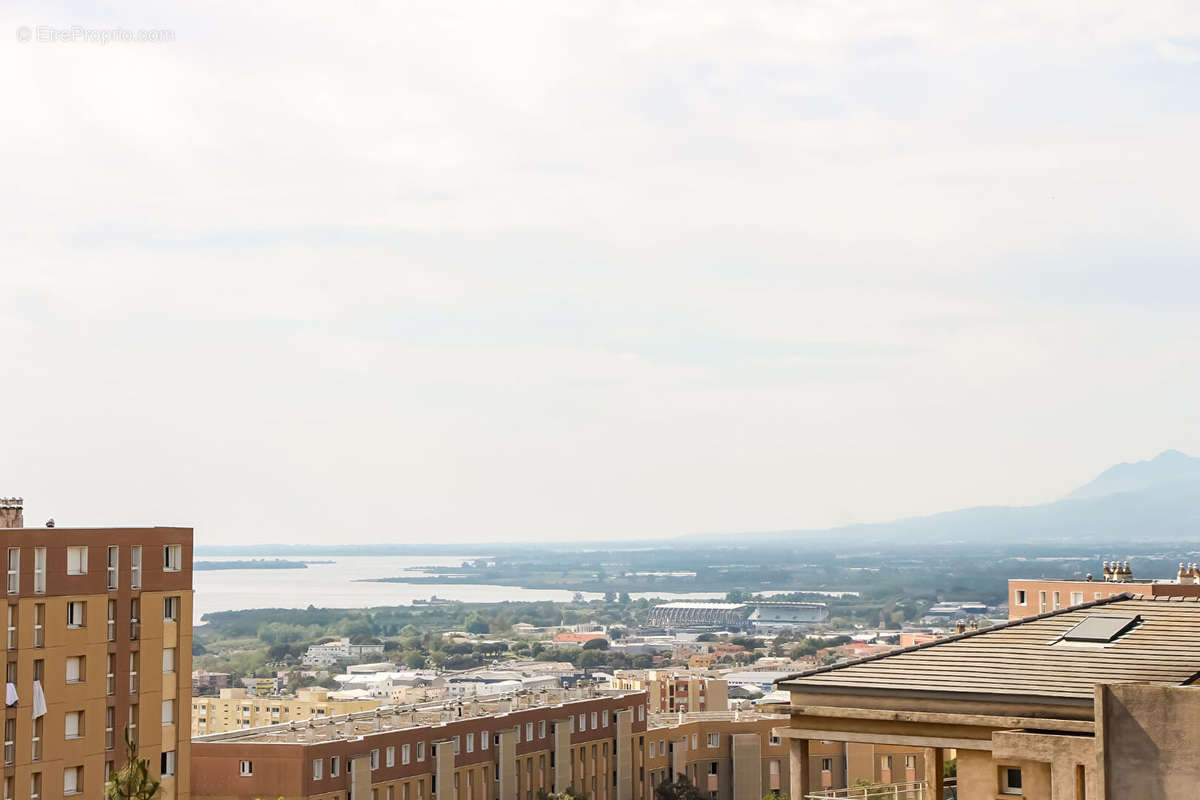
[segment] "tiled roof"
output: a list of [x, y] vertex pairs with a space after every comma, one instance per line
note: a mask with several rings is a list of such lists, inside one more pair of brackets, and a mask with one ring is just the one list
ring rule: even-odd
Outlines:
[[[1124, 594], [1112, 597], [849, 662], [799, 673], [779, 682], [781, 688], [803, 691], [843, 691], [847, 693], [906, 691], [995, 695], [1015, 695], [1082, 700], [1092, 698], [1096, 682], [1144, 681], [1172, 685], [1187, 685], [1200, 675], [1200, 603], [1196, 597], [1147, 597]], [[1139, 615], [1140, 623], [1107, 645], [1061, 642], [1061, 636], [1089, 615]]]

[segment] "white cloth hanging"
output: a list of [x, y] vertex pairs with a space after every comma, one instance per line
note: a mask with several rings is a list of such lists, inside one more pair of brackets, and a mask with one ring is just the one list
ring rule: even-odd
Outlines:
[[14, 683], [10, 682], [6, 684], [6, 706], [11, 707], [18, 703], [18, 694]]
[[33, 709], [32, 718], [36, 719], [47, 714], [47, 707], [42, 685], [40, 681], [35, 681], [33, 685]]

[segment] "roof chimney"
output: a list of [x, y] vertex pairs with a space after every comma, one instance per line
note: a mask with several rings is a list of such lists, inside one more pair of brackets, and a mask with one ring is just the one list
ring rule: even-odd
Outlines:
[[1109, 563], [1106, 559], [1103, 563], [1102, 572], [1105, 581], [1107, 582], [1111, 580], [1112, 574]]
[[1181, 583], [1187, 578], [1191, 577], [1191, 567], [1190, 563], [1186, 568], [1183, 562], [1179, 562], [1177, 577], [1177, 580]]
[[15, 497], [0, 497], [0, 528], [23, 528], [23, 498]]
[[960, 620], [955, 623], [955, 629], [957, 634], [963, 634], [966, 630], [966, 624], [964, 620]]

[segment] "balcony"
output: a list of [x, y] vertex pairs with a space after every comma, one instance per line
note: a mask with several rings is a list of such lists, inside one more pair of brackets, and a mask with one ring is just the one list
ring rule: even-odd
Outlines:
[[[805, 800], [935, 800], [926, 781], [908, 781], [900, 783], [870, 784], [838, 789], [827, 789], [805, 795]], [[956, 779], [952, 777], [944, 780], [944, 800], [957, 800]]]

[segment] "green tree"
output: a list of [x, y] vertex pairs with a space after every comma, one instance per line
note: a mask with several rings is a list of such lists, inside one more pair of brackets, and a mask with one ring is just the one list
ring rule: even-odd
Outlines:
[[585, 642], [582, 647], [583, 650], [605, 650], [609, 649], [610, 644], [607, 639], [601, 638], [594, 638]]
[[137, 758], [137, 744], [133, 741], [128, 724], [125, 728], [125, 739], [127, 754], [127, 764], [120, 769], [113, 771], [105, 785], [105, 800], [154, 800], [159, 794], [161, 790], [160, 782], [150, 777], [148, 760]]
[[664, 781], [655, 786], [654, 795], [655, 800], [705, 800], [704, 796], [688, 779], [685, 774], [679, 773], [676, 777], [675, 781], [671, 783]]

